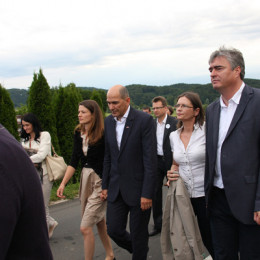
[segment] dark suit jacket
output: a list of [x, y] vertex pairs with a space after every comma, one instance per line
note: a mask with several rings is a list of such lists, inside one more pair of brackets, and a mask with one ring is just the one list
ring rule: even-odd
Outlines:
[[112, 202], [115, 201], [120, 191], [123, 199], [128, 206], [135, 206], [140, 204], [140, 197], [152, 198], [154, 191], [157, 164], [156, 147], [156, 134], [152, 116], [134, 109], [131, 107], [126, 121], [119, 151], [116, 138], [116, 123], [112, 115], [108, 116], [105, 120], [105, 153], [102, 186], [103, 189], [108, 189], [108, 201]]
[[6, 259], [19, 260], [23, 259], [32, 260], [51, 260], [53, 259], [49, 244], [49, 240], [46, 222], [42, 190], [38, 175], [32, 162], [23, 148], [0, 123], [0, 194], [1, 198], [0, 209], [1, 215], [0, 228], [1, 232], [0, 237], [0, 259]]
[[[168, 170], [171, 168], [173, 157], [171, 149], [169, 136], [171, 132], [176, 130], [177, 121], [174, 117], [167, 115], [167, 118], [164, 131], [163, 142], [163, 150], [165, 161], [167, 171]], [[155, 119], [155, 127], [157, 127], [157, 119]]]
[[[253, 213], [260, 210], [260, 180], [259, 176], [260, 158], [260, 90], [252, 88], [246, 85], [242, 93], [241, 98], [222, 146], [221, 155], [221, 167], [222, 175], [226, 196], [232, 212], [235, 217], [241, 222], [247, 224], [253, 224]], [[206, 160], [205, 183], [205, 194], [208, 205], [210, 208], [210, 197], [214, 179], [219, 128], [220, 106], [219, 99], [207, 107], [206, 118]]]
[[101, 179], [102, 177], [103, 166], [104, 154], [104, 137], [102, 137], [97, 143], [90, 145], [89, 143], [88, 147], [87, 156], [84, 155], [82, 148], [82, 144], [83, 140], [81, 137], [81, 133], [77, 130], [74, 135], [74, 141], [73, 152], [71, 157], [70, 166], [71, 166], [75, 169], [77, 168], [79, 160], [81, 160], [81, 167], [91, 168], [98, 174]]

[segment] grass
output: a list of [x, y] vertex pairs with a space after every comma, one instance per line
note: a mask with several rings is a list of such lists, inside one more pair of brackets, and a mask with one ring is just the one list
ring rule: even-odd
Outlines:
[[[72, 199], [78, 196], [79, 190], [79, 182], [78, 182], [74, 184], [72, 183], [68, 183], [65, 188], [64, 192], [64, 196], [66, 196], [66, 199]], [[61, 199], [58, 197], [57, 197], [56, 193], [59, 186], [60, 182], [55, 182], [52, 189], [51, 194], [50, 201], [57, 201]]]

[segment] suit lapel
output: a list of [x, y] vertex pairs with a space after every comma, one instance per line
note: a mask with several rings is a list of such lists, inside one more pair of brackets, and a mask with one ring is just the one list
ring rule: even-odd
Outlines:
[[120, 152], [119, 157], [120, 155], [123, 150], [126, 143], [128, 137], [131, 131], [134, 119], [133, 113], [133, 109], [130, 107], [129, 115], [128, 116], [126, 120], [126, 122], [124, 128], [123, 134], [120, 147]]
[[241, 98], [234, 115], [229, 128], [225, 140], [229, 136], [239, 120], [249, 101], [253, 95], [253, 91], [251, 89], [250, 90], [246, 84], [245, 86], [242, 93]]
[[164, 144], [167, 138], [168, 134], [169, 130], [170, 132], [170, 127], [167, 127], [169, 128], [166, 127], [168, 123], [169, 125], [170, 126], [169, 117], [168, 115], [167, 118], [165, 126], [163, 140], [163, 144]]
[[213, 113], [211, 113], [212, 118], [213, 117], [212, 121], [213, 120], [212, 128], [209, 129], [209, 131], [212, 131], [213, 141], [213, 150], [215, 151], [217, 150], [218, 138], [219, 134], [219, 130], [220, 112], [220, 101], [218, 100], [215, 104], [213, 108]]
[[111, 138], [113, 145], [116, 146], [118, 151], [119, 151], [118, 148], [118, 146], [116, 136], [116, 122], [114, 118], [113, 117], [112, 115], [111, 117], [108, 131], [108, 134]]

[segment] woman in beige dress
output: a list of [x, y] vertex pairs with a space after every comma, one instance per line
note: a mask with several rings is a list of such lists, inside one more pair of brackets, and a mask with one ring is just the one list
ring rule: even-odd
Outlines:
[[79, 193], [80, 197], [82, 217], [80, 229], [84, 238], [84, 242], [85, 260], [92, 260], [94, 255], [95, 245], [95, 240], [92, 226], [97, 225], [98, 232], [101, 240], [106, 251], [106, 256], [105, 260], [111, 260], [115, 259], [110, 239], [107, 234], [105, 217], [106, 207], [106, 202], [101, 200], [100, 196], [101, 192], [101, 187], [104, 153], [104, 138], [103, 134], [104, 130], [104, 122], [101, 110], [96, 102], [92, 100], [85, 100], [80, 103], [78, 111], [79, 125], [76, 127], [74, 135], [74, 146], [70, 164], [67, 168], [65, 175], [57, 191], [57, 196], [61, 198], [65, 197], [63, 194], [65, 186], [75, 172], [79, 161], [81, 160], [81, 167], [82, 167]]

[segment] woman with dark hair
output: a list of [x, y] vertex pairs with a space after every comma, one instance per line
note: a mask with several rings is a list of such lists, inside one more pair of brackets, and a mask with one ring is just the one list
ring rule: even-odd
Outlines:
[[171, 147], [173, 154], [173, 163], [171, 169], [167, 174], [169, 184], [170, 181], [176, 181], [180, 176], [184, 182], [190, 196], [191, 203], [195, 214], [197, 218], [203, 242], [210, 253], [213, 257], [213, 249], [209, 221], [206, 215], [206, 207], [204, 187], [205, 161], [205, 132], [204, 113], [201, 101], [197, 93], [189, 92], [185, 92], [178, 96], [176, 105], [175, 105], [178, 122], [177, 125], [177, 130], [171, 133], [169, 138], [170, 138]]
[[79, 194], [81, 203], [81, 209], [82, 217], [80, 229], [84, 239], [84, 244], [85, 260], [92, 260], [94, 255], [95, 241], [93, 230], [93, 226], [97, 225], [98, 232], [101, 240], [106, 251], [106, 260], [111, 260], [115, 259], [110, 239], [107, 234], [105, 218], [106, 206], [106, 201], [102, 201], [100, 197], [102, 191], [101, 186], [104, 155], [104, 122], [102, 113], [97, 103], [92, 100], [84, 100], [79, 105], [78, 113], [79, 123], [75, 128], [74, 139], [74, 146], [70, 164], [67, 168], [65, 175], [57, 191], [57, 197], [64, 198], [63, 194], [65, 186], [74, 174], [80, 159], [82, 169], [81, 173], [80, 188]]
[[54, 230], [58, 224], [58, 222], [50, 216], [49, 211], [49, 204], [51, 191], [53, 183], [49, 181], [45, 159], [48, 154], [51, 154], [51, 137], [48, 131], [42, 131], [39, 121], [35, 115], [30, 113], [24, 115], [21, 119], [22, 128], [21, 131], [22, 145], [27, 152], [30, 153], [30, 157], [36, 168], [42, 175], [41, 178], [43, 195], [45, 208], [47, 225], [49, 233], [50, 238], [53, 234]]

